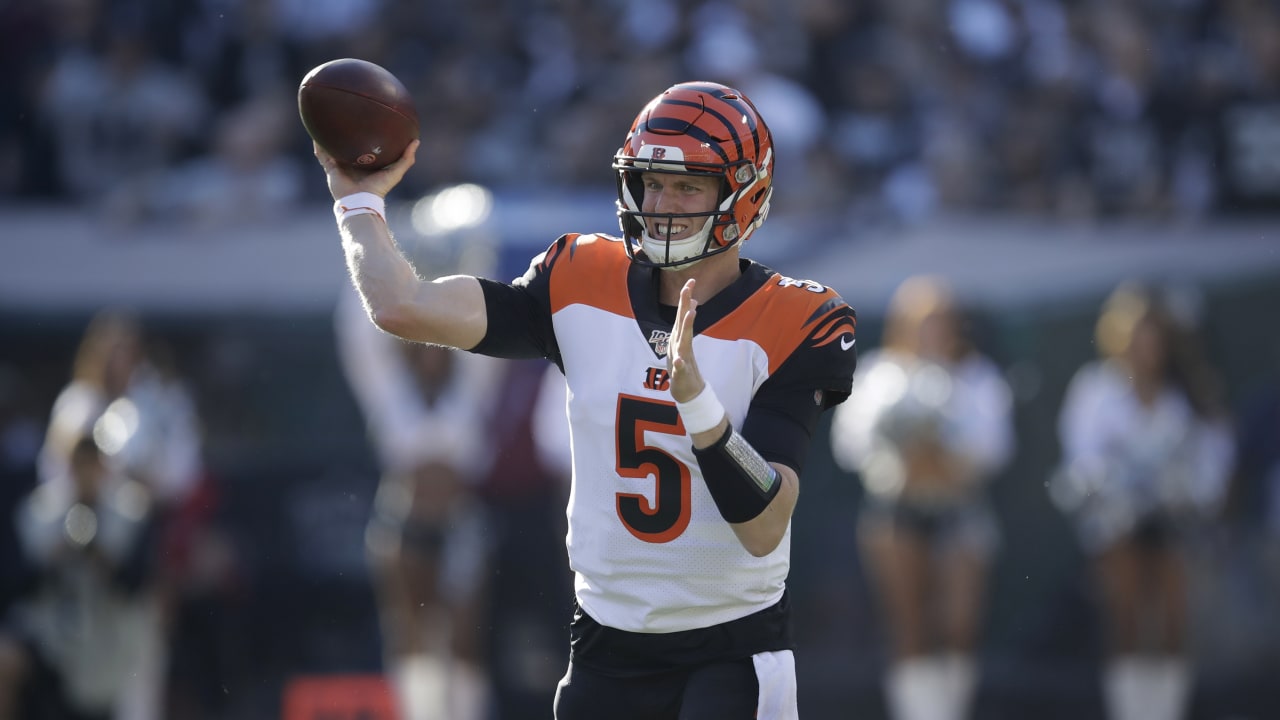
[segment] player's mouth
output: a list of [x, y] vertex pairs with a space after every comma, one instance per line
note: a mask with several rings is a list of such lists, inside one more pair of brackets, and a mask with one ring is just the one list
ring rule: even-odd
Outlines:
[[654, 223], [654, 229], [655, 237], [659, 239], [677, 239], [689, 230], [689, 225], [678, 223]]

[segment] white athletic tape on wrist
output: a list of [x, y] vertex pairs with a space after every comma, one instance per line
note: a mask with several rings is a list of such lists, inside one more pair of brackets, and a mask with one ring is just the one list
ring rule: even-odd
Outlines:
[[686, 430], [689, 436], [714, 429], [725, 416], [725, 410], [709, 383], [696, 397], [685, 403], [677, 402], [676, 404]]
[[384, 198], [374, 193], [364, 192], [359, 192], [339, 198], [334, 205], [334, 212], [336, 220], [340, 223], [343, 219], [362, 214], [375, 214], [385, 222], [385, 202]]

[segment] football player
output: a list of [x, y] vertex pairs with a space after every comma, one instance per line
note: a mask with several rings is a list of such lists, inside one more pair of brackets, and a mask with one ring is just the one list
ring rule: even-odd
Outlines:
[[753, 104], [737, 90], [710, 81], [675, 84], [641, 109], [614, 160], [621, 236], [570, 233], [559, 238], [512, 283], [460, 275], [422, 282], [399, 251], [384, 221], [384, 199], [416, 159], [417, 143], [385, 170], [356, 177], [317, 147], [331, 191], [349, 270], [373, 323], [394, 336], [498, 357], [551, 359], [565, 374], [573, 456], [567, 543], [577, 605], [571, 626], [570, 664], [554, 698], [557, 719], [796, 718], [796, 688], [787, 592], [790, 526], [804, 458], [820, 414], [848, 397], [855, 367], [855, 314], [836, 292], [815, 282], [789, 278], [741, 256], [741, 247], [768, 217], [774, 161], [772, 137]]

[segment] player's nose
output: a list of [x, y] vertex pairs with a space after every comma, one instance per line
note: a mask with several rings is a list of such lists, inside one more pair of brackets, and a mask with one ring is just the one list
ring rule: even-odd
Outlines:
[[665, 188], [652, 190], [652, 204], [654, 212], [674, 212], [679, 209], [674, 194], [665, 192]]

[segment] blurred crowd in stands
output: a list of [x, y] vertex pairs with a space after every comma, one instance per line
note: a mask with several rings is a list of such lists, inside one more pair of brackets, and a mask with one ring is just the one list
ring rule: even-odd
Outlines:
[[418, 190], [463, 180], [523, 190], [550, 186], [611, 187], [607, 164], [634, 109], [672, 81], [702, 77], [736, 85], [754, 99], [772, 125], [778, 149], [779, 212], [818, 212], [839, 220], [908, 222], [951, 212], [997, 211], [1057, 218], [1190, 218], [1273, 209], [1280, 198], [1280, 9], [1270, 0], [818, 0], [594, 1], [476, 0], [460, 4], [411, 0], [49, 0], [0, 3], [0, 59], [10, 75], [0, 91], [0, 195], [92, 204], [125, 221], [172, 215], [206, 221], [279, 213], [294, 202], [324, 198], [321, 183], [308, 180], [310, 146], [294, 109], [297, 83], [311, 66], [339, 57], [360, 57], [388, 67], [409, 86], [421, 112], [424, 149], [407, 183]]

